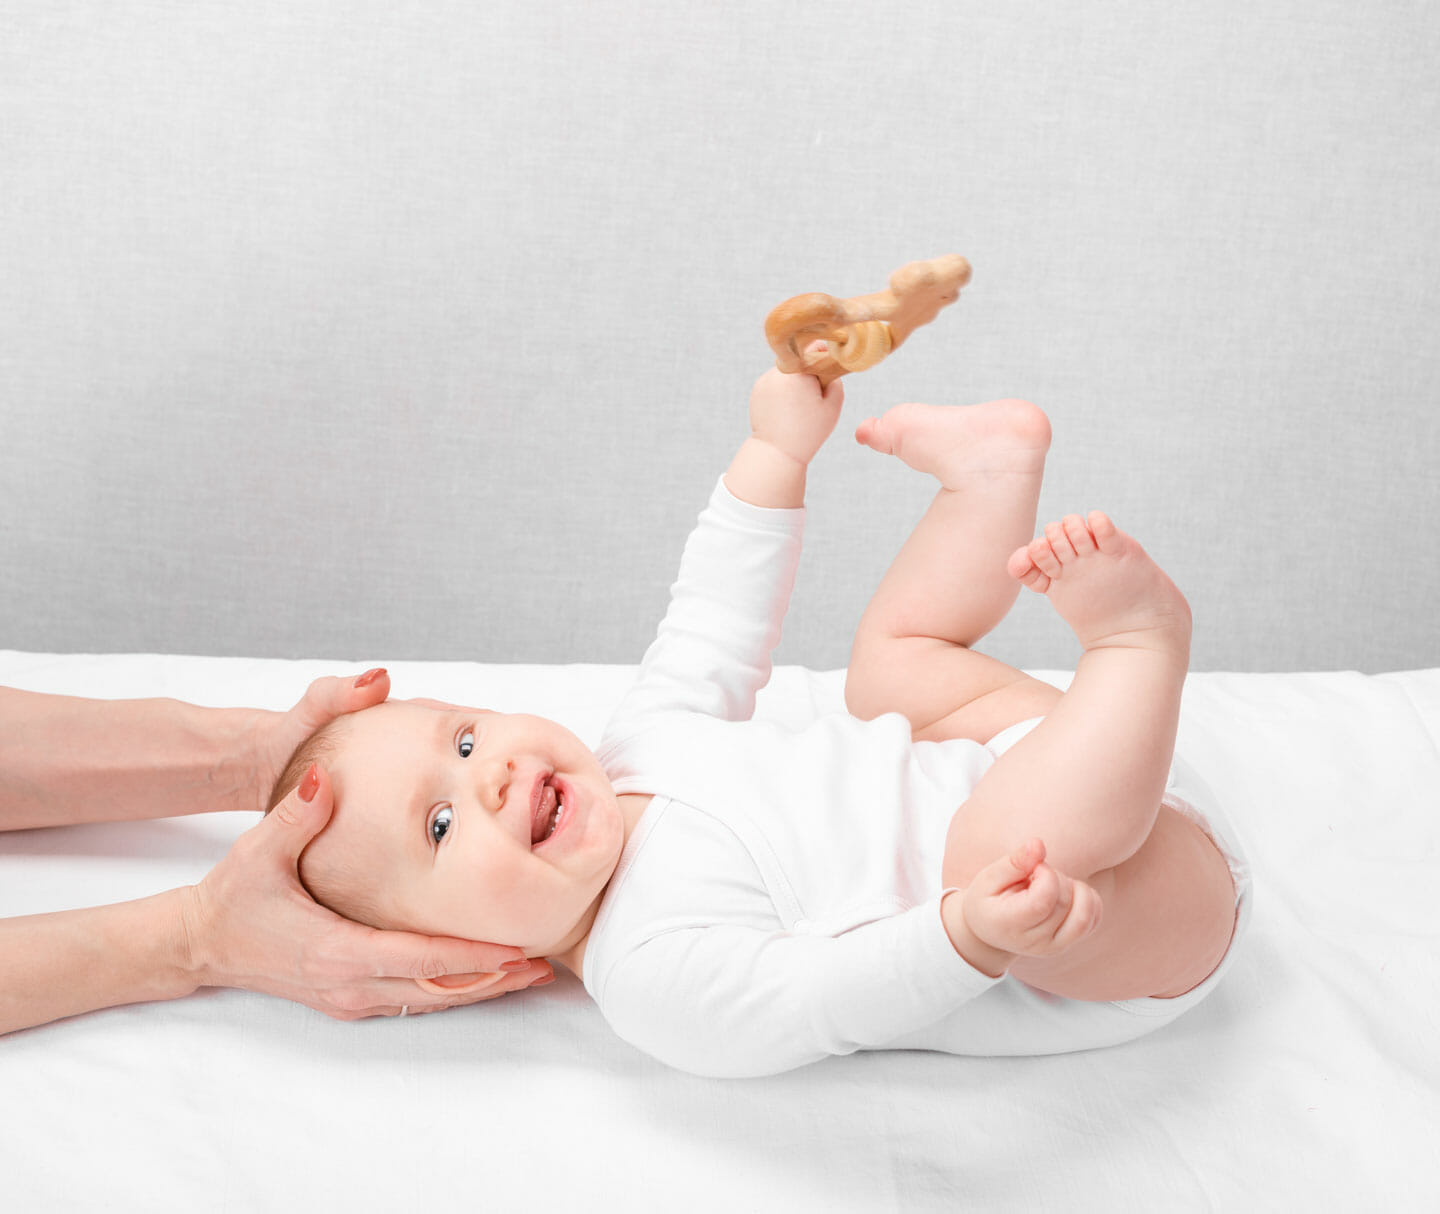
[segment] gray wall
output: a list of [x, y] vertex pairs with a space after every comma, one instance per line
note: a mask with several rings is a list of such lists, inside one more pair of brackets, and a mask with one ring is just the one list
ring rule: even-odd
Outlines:
[[[905, 260], [959, 251], [976, 267], [962, 302], [880, 368], [850, 380], [846, 418], [812, 473], [809, 544], [780, 660], [836, 667], [869, 591], [930, 494], [918, 476], [850, 442], [855, 422], [901, 399], [965, 402], [1016, 394], [1046, 406], [1056, 433], [1043, 514], [1103, 506], [1162, 559], [1195, 604], [1197, 669], [1381, 669], [1439, 665], [1440, 515], [1440, 9], [1419, 3], [1241, 0], [1201, 3], [614, 3], [0, 2], [0, 646], [19, 649], [525, 661], [635, 661], [650, 637], [691, 521], [743, 433], [748, 386], [769, 361], [760, 326], [770, 306], [799, 291], [868, 292]], [[991, 649], [1025, 666], [1070, 666], [1076, 649], [1043, 602], [1027, 594]]]

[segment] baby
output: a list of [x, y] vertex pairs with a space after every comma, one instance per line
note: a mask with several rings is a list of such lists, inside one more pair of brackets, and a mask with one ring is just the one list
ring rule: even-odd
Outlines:
[[[702, 1075], [761, 1076], [858, 1049], [918, 1048], [977, 1055], [1054, 1053], [1126, 1042], [1173, 1020], [1215, 988], [1248, 914], [1248, 871], [1210, 793], [1173, 755], [1192, 624], [1186, 599], [1139, 545], [1100, 512], [1065, 517], [1032, 540], [1050, 427], [1039, 408], [1015, 399], [965, 407], [902, 404], [859, 425], [857, 440], [939, 481], [937, 496], [887, 572], [857, 627], [845, 691], [849, 713], [829, 713], [800, 731], [752, 719], [756, 694], [767, 682], [799, 556], [807, 466], [838, 421], [843, 391], [804, 374], [766, 373], [750, 396], [751, 429], [689, 536], [666, 617], [595, 751], [549, 719], [416, 701], [391, 702], [339, 720], [302, 745], [277, 787], [277, 801], [316, 758], [329, 767], [337, 803], [332, 821], [303, 854], [300, 875], [319, 902], [371, 925], [509, 943], [572, 969], [620, 1036], [667, 1063]], [[972, 648], [1006, 614], [1023, 585], [1046, 595], [1085, 649], [1064, 693]], [[436, 991], [485, 980], [460, 976], [420, 983]]]

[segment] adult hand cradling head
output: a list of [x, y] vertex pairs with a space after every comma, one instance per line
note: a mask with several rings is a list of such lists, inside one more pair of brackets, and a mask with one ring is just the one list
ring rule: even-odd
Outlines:
[[[239, 838], [221, 862], [198, 883], [129, 902], [0, 920], [0, 1034], [124, 1003], [181, 997], [207, 985], [231, 986], [285, 997], [340, 1019], [432, 1011], [487, 999], [554, 979], [544, 958], [527, 959], [519, 947], [368, 927], [344, 918], [314, 902], [299, 878], [299, 857], [333, 814], [333, 792], [327, 772], [314, 763], [262, 821]], [[338, 718], [382, 703], [389, 693], [389, 676], [378, 668], [356, 678], [320, 678], [288, 712], [205, 708], [172, 699], [94, 700], [0, 688], [0, 830], [133, 820], [206, 812], [266, 809], [267, 795], [299, 743]], [[91, 739], [84, 749], [72, 745], [75, 737]]]
[[[300, 854], [330, 821], [334, 802], [330, 776], [320, 764], [311, 764], [304, 777], [257, 826], [240, 838], [223, 861], [195, 887], [186, 915], [186, 938], [203, 984], [243, 987], [295, 1000], [338, 1019], [433, 1011], [484, 1000], [554, 979], [544, 959], [527, 959], [520, 948], [453, 938], [374, 929], [345, 919], [314, 902], [298, 875]], [[391, 687], [385, 670], [371, 670], [356, 679], [322, 678], [312, 683], [300, 701], [271, 725], [272, 732], [261, 753], [272, 757], [275, 777], [292, 751], [310, 735], [341, 716], [383, 703]]]

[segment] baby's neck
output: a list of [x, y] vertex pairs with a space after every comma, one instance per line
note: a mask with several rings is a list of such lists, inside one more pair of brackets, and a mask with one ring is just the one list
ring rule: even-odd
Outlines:
[[[560, 952], [551, 954], [549, 958], [552, 962], [558, 961], [583, 981], [583, 962], [590, 934], [601, 903], [609, 889], [608, 882], [606, 887], [587, 911], [582, 923], [582, 933], [577, 941]], [[624, 843], [627, 844], [652, 799], [651, 794], [618, 794], [617, 801], [624, 823]]]

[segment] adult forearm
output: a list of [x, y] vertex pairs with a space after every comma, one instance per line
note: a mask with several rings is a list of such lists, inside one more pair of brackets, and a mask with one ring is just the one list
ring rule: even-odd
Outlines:
[[189, 954], [182, 911], [186, 890], [178, 889], [139, 900], [92, 908], [0, 920], [0, 1034], [97, 1009], [135, 1002], [174, 999], [192, 992], [200, 985], [189, 972]]
[[261, 807], [258, 735], [262, 721], [277, 715], [258, 710], [204, 708], [170, 699], [101, 701], [0, 688], [0, 830], [84, 822], [130, 820], [224, 810], [255, 810]]

